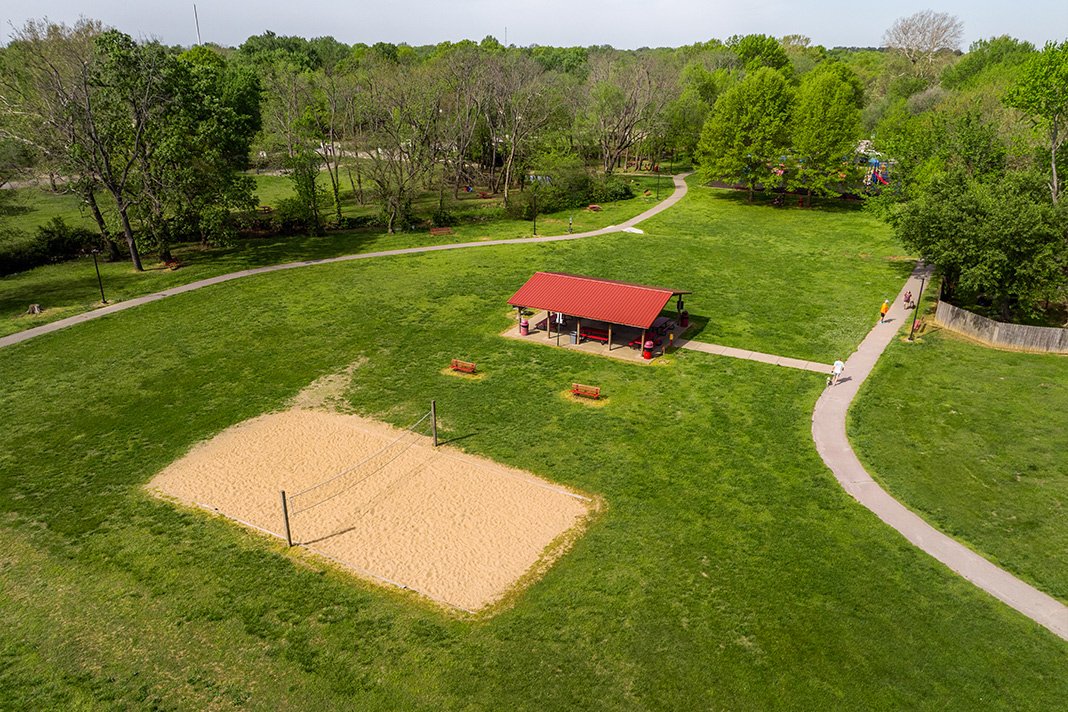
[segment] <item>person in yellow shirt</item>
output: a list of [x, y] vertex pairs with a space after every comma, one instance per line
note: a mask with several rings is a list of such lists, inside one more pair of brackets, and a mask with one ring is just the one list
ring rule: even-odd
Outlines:
[[890, 307], [888, 300], [885, 300], [880, 309], [880, 324], [884, 323], [885, 319]]

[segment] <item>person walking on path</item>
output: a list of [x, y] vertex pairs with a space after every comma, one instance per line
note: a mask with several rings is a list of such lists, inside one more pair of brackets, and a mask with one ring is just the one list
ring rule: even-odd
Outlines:
[[888, 300], [885, 300], [880, 309], [880, 324], [884, 323], [885, 319], [890, 307]]
[[907, 310], [913, 307], [912, 295], [911, 291], [906, 291], [903, 300], [904, 308]]
[[836, 359], [832, 368], [832, 380], [831, 385], [837, 385], [838, 382], [844, 370], [845, 365], [840, 359]]

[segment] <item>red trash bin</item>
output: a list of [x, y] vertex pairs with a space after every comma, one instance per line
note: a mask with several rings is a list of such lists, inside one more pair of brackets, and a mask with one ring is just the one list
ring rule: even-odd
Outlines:
[[520, 334], [523, 336], [527, 336], [529, 333], [529, 322], [527, 318], [522, 318], [520, 321]]
[[688, 311], [682, 311], [680, 317], [680, 327], [684, 328], [688, 327], [689, 319], [689, 315]]
[[654, 342], [652, 340], [648, 340], [644, 343], [642, 355], [643, 359], [649, 360], [653, 358], [653, 350], [655, 346]]

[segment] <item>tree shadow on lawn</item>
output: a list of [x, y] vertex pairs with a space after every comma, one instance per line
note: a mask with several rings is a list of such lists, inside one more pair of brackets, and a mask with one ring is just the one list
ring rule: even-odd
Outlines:
[[710, 321], [709, 317], [694, 314], [690, 313], [689, 317], [690, 325], [688, 329], [683, 333], [682, 338], [691, 339], [698, 337], [707, 327]]
[[[796, 203], [799, 197], [805, 197], [796, 194], [766, 193], [758, 192], [754, 194], [753, 202], [749, 201], [749, 191], [704, 184], [702, 187], [713, 189], [717, 198], [732, 202], [740, 206], [748, 206], [754, 208], [779, 210], [786, 214], [792, 211], [817, 212], [823, 212], [841, 214], [858, 214], [864, 210], [864, 200], [822, 197], [813, 196], [811, 207], [798, 207]], [[775, 201], [781, 198], [783, 205], [776, 205]]]

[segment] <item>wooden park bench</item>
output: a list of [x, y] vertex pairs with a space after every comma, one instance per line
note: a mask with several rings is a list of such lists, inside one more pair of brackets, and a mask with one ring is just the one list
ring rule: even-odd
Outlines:
[[459, 371], [472, 374], [476, 372], [476, 364], [456, 359], [451, 360], [450, 368], [455, 371]]
[[263, 214], [268, 214], [272, 212], [272, 208], [269, 206], [262, 206], [261, 205], [260, 210]]
[[178, 269], [184, 265], [180, 260], [176, 258], [171, 258], [173, 259], [163, 262], [168, 270], [173, 271]]
[[583, 396], [594, 399], [599, 399], [601, 388], [593, 386], [572, 383], [570, 392], [575, 395]]
[[604, 342], [608, 342], [609, 338], [609, 332], [605, 330], [589, 327], [585, 327], [580, 330], [579, 335], [584, 338], [597, 340]]
[[435, 237], [441, 236], [452, 235], [451, 227], [439, 227], [430, 229], [430, 234]]
[[492, 197], [492, 194], [484, 192], [480, 192], [479, 194], [478, 192], [478, 198], [484, 199]]
[[601, 211], [602, 209], [601, 205], [592, 204], [588, 206], [588, 210], [591, 211]]

